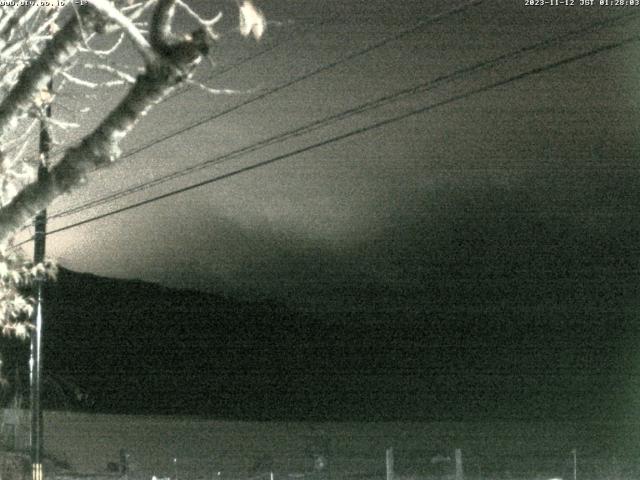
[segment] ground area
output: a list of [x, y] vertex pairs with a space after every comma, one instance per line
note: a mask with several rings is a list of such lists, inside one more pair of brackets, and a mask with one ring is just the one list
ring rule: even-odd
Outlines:
[[[398, 478], [448, 478], [455, 470], [454, 450], [461, 449], [465, 475], [469, 478], [535, 478], [592, 479], [637, 478], [640, 425], [615, 425], [602, 423], [550, 422], [516, 422], [466, 423], [444, 422], [414, 423], [390, 422], [362, 423], [246, 422], [222, 421], [191, 417], [114, 415], [88, 414], [47, 411], [45, 415], [45, 451], [61, 465], [67, 464], [77, 473], [118, 476], [120, 465], [124, 460], [130, 477], [149, 479], [153, 477], [186, 480], [234, 479], [281, 478], [384, 478], [386, 471], [386, 452], [393, 448], [394, 472]], [[12, 441], [26, 443], [26, 438], [11, 433], [28, 431], [27, 426], [10, 424], [21, 418], [5, 410], [2, 433], [5, 444]]]

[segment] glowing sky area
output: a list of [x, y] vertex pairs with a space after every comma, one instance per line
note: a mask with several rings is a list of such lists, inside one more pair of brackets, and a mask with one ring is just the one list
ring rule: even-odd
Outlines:
[[[54, 203], [49, 213], [60, 212], [135, 184], [206, 160], [379, 97], [519, 49], [526, 49], [505, 61], [371, 111], [93, 209], [50, 221], [51, 230], [402, 114], [578, 54], [586, 57], [464, 98], [432, 110], [188, 192], [50, 236], [47, 251], [69, 269], [122, 278], [136, 278], [175, 287], [203, 289], [246, 297], [273, 297], [312, 310], [400, 311], [421, 317], [435, 308], [485, 309], [508, 318], [549, 310], [628, 311], [637, 305], [638, 217], [638, 97], [640, 49], [636, 42], [591, 55], [589, 51], [632, 37], [638, 29], [640, 7], [525, 6], [525, 0], [487, 1], [433, 23], [384, 46], [126, 158], [111, 169], [94, 174], [85, 187]], [[272, 50], [208, 82], [209, 86], [246, 91], [239, 95], [215, 96], [195, 88], [158, 106], [125, 141], [125, 151], [141, 146], [402, 31], [465, 2], [435, 1], [271, 1], [259, 4], [273, 24], [260, 44], [241, 39], [232, 30], [234, 12], [225, 10], [227, 32], [212, 54], [217, 67], [206, 66], [201, 78], [275, 45]], [[532, 51], [526, 46], [594, 24], [592, 29]], [[108, 92], [90, 118], [95, 118], [123, 92]], [[194, 2], [201, 13], [215, 14], [216, 2]], [[627, 14], [630, 19], [605, 25], [597, 22]]]

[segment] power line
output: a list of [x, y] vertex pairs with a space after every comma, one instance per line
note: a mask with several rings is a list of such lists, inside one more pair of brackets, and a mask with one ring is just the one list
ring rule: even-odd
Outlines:
[[[345, 56], [333, 62], [324, 65], [277, 86], [245, 101], [192, 123], [186, 126], [126, 152], [119, 158], [120, 162], [154, 146], [214, 120], [218, 119], [243, 107], [263, 99], [298, 83], [325, 72], [340, 65], [365, 55], [388, 44], [414, 33], [428, 25], [465, 11], [470, 8], [481, 4], [485, 0], [470, 0], [446, 11], [430, 16], [410, 27], [380, 41]], [[174, 97], [188, 90], [188, 88], [162, 100], [159, 103]], [[225, 73], [236, 67], [232, 66], [219, 74]], [[239, 64], [246, 63], [243, 59]], [[57, 150], [54, 155], [61, 151]], [[331, 21], [334, 17], [326, 21]], [[253, 58], [260, 55], [256, 54]]]
[[[522, 72], [509, 78], [488, 84], [435, 103], [408, 111], [404, 113], [324, 140], [260, 162], [183, 187], [145, 200], [50, 231], [46, 235], [51, 235], [74, 228], [130, 210], [176, 195], [208, 185], [244, 173], [249, 172], [294, 156], [374, 130], [414, 116], [428, 112], [438, 108], [511, 83], [605, 52], [639, 41], [640, 36], [634, 36], [624, 40], [599, 47], [573, 56]], [[29, 239], [16, 245], [16, 247], [33, 240]]]
[[[206, 82], [223, 75], [240, 67], [245, 64], [250, 62], [274, 50], [295, 36], [292, 32], [283, 39], [255, 53], [241, 59], [229, 65], [222, 69], [211, 72], [202, 82]], [[196, 88], [194, 85], [189, 85], [170, 94], [160, 100], [155, 106], [157, 106], [186, 93]], [[65, 147], [61, 147], [52, 151], [51, 155], [56, 155], [65, 150]], [[332, 22], [336, 17], [334, 16], [319, 23], [321, 25]], [[127, 152], [120, 158], [125, 158], [136, 153]], [[7, 153], [19, 147], [17, 146], [13, 146]]]
[[241, 148], [228, 153], [139, 184], [121, 190], [100, 198], [66, 210], [50, 216], [50, 218], [59, 218], [83, 211], [147, 189], [200, 170], [236, 158], [241, 155], [253, 152], [267, 146], [274, 145], [310, 132], [352, 116], [384, 105], [405, 97], [425, 92], [469, 74], [474, 73], [510, 59], [518, 58], [524, 54], [547, 47], [563, 40], [569, 37], [604, 28], [623, 20], [630, 20], [639, 14], [625, 15], [596, 22], [582, 28], [553, 37], [474, 64], [408, 88], [403, 89], [367, 102], [342, 112], [325, 117], [289, 131]]
[[320, 74], [364, 55], [418, 31], [428, 25], [462, 12], [473, 6], [479, 5], [485, 0], [471, 0], [439, 14], [433, 15], [409, 28], [401, 31], [391, 36], [330, 63], [324, 65], [307, 73], [303, 74], [245, 101], [192, 123], [189, 125], [133, 149], [122, 155], [120, 159], [128, 158], [167, 140], [175, 137], [204, 124], [220, 118], [241, 108], [263, 99], [296, 84]]
[[[240, 67], [245, 64], [250, 62], [274, 50], [288, 41], [294, 36], [290, 34], [280, 41], [273, 44], [272, 45], [242, 59], [220, 70], [212, 72], [204, 81], [208, 81], [212, 79], [223, 75]], [[194, 86], [187, 86], [187, 87], [172, 93], [161, 100], [156, 106], [181, 95], [195, 88]]]
[[[337, 60], [306, 73], [246, 101], [193, 123], [180, 129], [123, 154], [119, 159], [122, 160], [132, 156], [155, 145], [186, 132], [203, 124], [221, 117], [236, 110], [291, 86], [298, 83], [343, 64], [411, 34], [425, 27], [425, 26], [462, 12], [474, 6], [481, 4], [485, 0], [470, 0], [446, 11], [431, 16], [421, 21], [410, 27], [382, 40], [350, 54]], [[50, 217], [64, 216], [59, 214]], [[25, 226], [22, 230], [29, 228], [29, 226]]]
[[[232, 64], [221, 70], [212, 72], [204, 81], [208, 81], [212, 79], [223, 75], [240, 67], [245, 64], [250, 62], [274, 50], [294, 38], [294, 33], [290, 32], [284, 39], [269, 46]], [[197, 87], [192, 85], [174, 92], [170, 94], [158, 102], [156, 106], [190, 91]], [[320, 26], [330, 23], [337, 17], [335, 15], [318, 23]], [[125, 158], [134, 154], [138, 151], [126, 152], [121, 158]]]

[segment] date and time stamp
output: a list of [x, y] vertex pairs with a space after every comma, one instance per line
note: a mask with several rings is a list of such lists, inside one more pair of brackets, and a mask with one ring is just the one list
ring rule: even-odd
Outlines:
[[594, 7], [598, 6], [603, 7], [640, 7], [640, 0], [523, 0], [525, 6], [536, 6], [559, 7]]
[[69, 4], [78, 5], [84, 5], [88, 4], [88, 0], [0, 0], [0, 7], [10, 6], [15, 7], [29, 7], [33, 6], [40, 7], [52, 8], [57, 7], [63, 7]]
[[[569, 7], [577, 6], [580, 7], [593, 7], [597, 6], [606, 7], [640, 7], [640, 0], [523, 0], [525, 6]], [[88, 3], [87, 0], [0, 0], [0, 6], [45, 6], [50, 7], [59, 6], [64, 6], [69, 3], [84, 5]]]

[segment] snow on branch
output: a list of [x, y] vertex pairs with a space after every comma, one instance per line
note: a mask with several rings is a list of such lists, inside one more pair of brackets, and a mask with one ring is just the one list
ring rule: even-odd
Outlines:
[[125, 15], [108, 0], [88, 0], [100, 13], [120, 26], [139, 52], [148, 64], [155, 60], [155, 55], [148, 42], [133, 23], [132, 20]]
[[12, 35], [15, 30], [22, 25], [33, 15], [34, 15], [38, 7], [32, 6], [21, 6], [14, 9], [13, 14], [5, 16], [0, 23], [0, 46], [4, 47], [6, 43]]
[[264, 16], [261, 11], [254, 6], [251, 1], [245, 0], [239, 5], [240, 15], [240, 24], [239, 28], [242, 35], [246, 37], [252, 34], [256, 40], [260, 39], [266, 29], [266, 21]]
[[109, 165], [121, 155], [119, 143], [151, 107], [167, 95], [181, 82], [188, 79], [193, 68], [208, 51], [205, 35], [194, 34], [176, 42], [173, 37], [167, 38], [173, 13], [174, 0], [159, 0], [151, 25], [151, 44], [155, 51], [153, 56], [144, 58], [147, 63], [145, 71], [138, 76], [134, 84], [122, 100], [104, 119], [95, 130], [83, 139], [80, 144], [67, 150], [60, 161], [51, 170], [50, 175], [44, 177], [27, 186], [0, 210], [0, 244], [4, 244], [16, 230], [31, 219], [36, 213], [44, 208], [55, 198], [84, 182], [89, 171]]
[[213, 27], [216, 24], [222, 19], [222, 13], [220, 12], [213, 18], [209, 20], [206, 20], [196, 13], [188, 4], [181, 0], [177, 0], [177, 5], [183, 9], [189, 16], [202, 26], [212, 40], [216, 40], [220, 37], [214, 32]]
[[[117, 79], [120, 80], [119, 84], [125, 83], [134, 84], [135, 82], [135, 77], [120, 69], [118, 69], [110, 65], [104, 63], [98, 64], [86, 63], [81, 65], [82, 68], [89, 70], [96, 70], [103, 71], [111, 75]], [[102, 85], [106, 85], [110, 82], [107, 82]]]
[[[24, 51], [25, 46], [31, 45], [32, 51], [29, 53], [32, 55], [37, 51], [36, 46], [41, 39], [49, 40], [52, 34], [59, 29], [56, 22], [62, 9], [49, 9], [44, 11], [44, 21], [41, 22], [39, 27], [34, 31], [23, 25], [30, 16], [23, 16], [19, 26], [26, 30], [26, 37], [16, 38], [9, 41], [8, 37], [5, 43], [0, 42], [0, 55], [3, 60], [13, 58], [18, 51]], [[37, 9], [39, 13], [43, 9]]]
[[123, 44], [124, 34], [120, 34], [117, 40], [112, 46], [107, 49], [103, 49], [87, 48], [81, 47], [79, 51], [89, 52], [97, 56], [102, 57], [107, 57], [111, 55]]
[[210, 94], [215, 95], [226, 95], [247, 94], [254, 93], [254, 90], [244, 91], [232, 89], [219, 89], [210, 87], [202, 83], [191, 80], [187, 80], [186, 83], [194, 86]]
[[[57, 197], [84, 183], [90, 171], [109, 166], [121, 156], [120, 142], [152, 107], [163, 99], [179, 84], [190, 80], [194, 69], [208, 53], [210, 40], [215, 37], [209, 31], [219, 17], [209, 20], [196, 19], [199, 28], [191, 33], [178, 35], [171, 32], [176, 5], [181, 6], [183, 0], [158, 0], [152, 15], [148, 42], [132, 22], [106, 0], [89, 0], [94, 7], [89, 10], [95, 15], [84, 13], [82, 18], [72, 18], [54, 36], [38, 59], [21, 73], [18, 83], [0, 105], [0, 136], [27, 111], [34, 95], [43, 88], [48, 80], [81, 44], [83, 39], [82, 24], [92, 23], [92, 31], [103, 25], [97, 20], [103, 15], [123, 29], [142, 55], [145, 63], [144, 71], [137, 76], [132, 86], [117, 106], [77, 145], [66, 150], [59, 162], [52, 167], [49, 174], [27, 185], [0, 210], [0, 247], [7, 244], [16, 232]], [[248, 0], [238, 2], [240, 17], [240, 32], [245, 36], [251, 35], [258, 40], [264, 32], [266, 22], [261, 12]], [[192, 17], [197, 14], [190, 9], [186, 12]], [[66, 79], [76, 81], [67, 72]], [[215, 91], [215, 93], [231, 93], [228, 91]]]
[[14, 87], [0, 103], [0, 140], [4, 139], [5, 135], [17, 126], [19, 120], [27, 115], [31, 106], [34, 97], [39, 91], [43, 90], [54, 73], [62, 67], [75, 52], [82, 39], [82, 27], [98, 28], [103, 23], [102, 18], [91, 9], [83, 9], [84, 14], [82, 20], [77, 16], [72, 16], [63, 27], [46, 45], [44, 50], [37, 59], [21, 72]]

